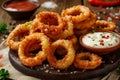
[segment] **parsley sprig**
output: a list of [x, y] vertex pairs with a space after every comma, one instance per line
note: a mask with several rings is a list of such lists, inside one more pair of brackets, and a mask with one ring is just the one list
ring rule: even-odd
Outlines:
[[9, 78], [9, 71], [4, 69], [1, 69], [0, 72], [0, 80], [13, 80]]

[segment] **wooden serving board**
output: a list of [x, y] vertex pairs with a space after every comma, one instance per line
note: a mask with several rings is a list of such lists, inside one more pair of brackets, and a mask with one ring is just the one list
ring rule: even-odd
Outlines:
[[69, 67], [69, 68], [65, 70], [61, 70], [55, 69], [49, 65], [47, 61], [45, 61], [42, 65], [34, 67], [27, 67], [21, 64], [21, 61], [20, 63], [17, 53], [19, 52], [10, 49], [9, 52], [9, 59], [14, 68], [15, 68], [19, 71], [26, 75], [27, 75], [41, 79], [46, 80], [64, 80], [62, 79], [67, 80], [81, 80], [79, 79], [83, 80], [93, 78], [100, 76], [104, 76], [110, 72], [117, 68], [120, 61], [120, 49], [117, 50], [109, 54], [101, 56], [103, 59], [102, 58], [103, 64], [102, 62], [101, 66], [96, 69], [92, 70], [88, 70], [76, 69], [73, 65]]

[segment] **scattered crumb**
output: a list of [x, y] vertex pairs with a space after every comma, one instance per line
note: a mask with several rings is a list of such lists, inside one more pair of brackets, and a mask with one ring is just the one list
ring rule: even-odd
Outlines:
[[2, 65], [4, 64], [0, 62], [0, 67], [4, 66]]

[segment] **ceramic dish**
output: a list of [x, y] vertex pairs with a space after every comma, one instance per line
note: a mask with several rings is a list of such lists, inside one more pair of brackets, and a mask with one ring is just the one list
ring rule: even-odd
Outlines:
[[[23, 19], [27, 19], [30, 18], [39, 6], [39, 2], [37, 0], [22, 0], [22, 1], [19, 1], [19, 0], [5, 0], [2, 4], [1, 6], [3, 10], [5, 10], [11, 16], [11, 18], [16, 20], [23, 20]], [[27, 6], [23, 5], [23, 7], [19, 7], [19, 8], [18, 7], [16, 7], [16, 4], [18, 4], [20, 6], [20, 4], [26, 4], [27, 5], [28, 2], [33, 3], [36, 6], [33, 8], [32, 7], [28, 9], [28, 10], [26, 9], [26, 10], [20, 10], [19, 8], [22, 8], [24, 9], [27, 8]], [[8, 8], [7, 5], [11, 4], [12, 3], [13, 3], [12, 6], [10, 5]], [[11, 7], [15, 7], [15, 9], [11, 8]], [[16, 8], [18, 8], [17, 10]], [[21, 2], [19, 3], [19, 2]], [[14, 4], [14, 6], [13, 5]], [[30, 4], [31, 5], [31, 4]], [[10, 8], [9, 7], [10, 7]], [[24, 8], [23, 8], [24, 7]], [[18, 9], [19, 9], [19, 10]]]
[[80, 44], [86, 49], [91, 52], [93, 52], [97, 54], [104, 55], [102, 54], [107, 54], [111, 52], [116, 50], [116, 49], [120, 48], [120, 35], [118, 33], [112, 32], [96, 32], [94, 33], [89, 33], [81, 36], [79, 39]]

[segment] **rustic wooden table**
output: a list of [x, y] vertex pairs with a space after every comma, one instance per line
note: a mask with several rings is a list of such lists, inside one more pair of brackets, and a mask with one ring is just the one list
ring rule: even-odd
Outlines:
[[[99, 20], [100, 19], [104, 19], [108, 21], [112, 21], [116, 23], [117, 27], [119, 27], [120, 27], [120, 6], [119, 5], [114, 7], [105, 7], [93, 6], [87, 1], [89, 0], [51, 0], [49, 1], [53, 1], [56, 3], [52, 5], [52, 7], [49, 5], [44, 5], [45, 2], [50, 0], [39, 0], [40, 5], [41, 5], [36, 11], [33, 16], [32, 15], [29, 19], [23, 20], [14, 20], [11, 18], [12, 17], [8, 15], [7, 12], [6, 12], [0, 8], [0, 23], [6, 23], [10, 28], [14, 28], [17, 24], [20, 24], [33, 19], [35, 14], [39, 13], [37, 12], [46, 11], [52, 11], [56, 12], [61, 13], [62, 10], [73, 6], [76, 5], [81, 5], [79, 4], [83, 5], [88, 6], [93, 12], [97, 14]], [[91, 79], [94, 80], [101, 80], [99, 79], [106, 80], [113, 80], [113, 79], [111, 79], [107, 78], [107, 79], [102, 77], [102, 79], [100, 76], [99, 78]], [[0, 5], [1, 5], [4, 0], [0, 0]], [[113, 78], [115, 79], [114, 80], [119, 80], [117, 79]], [[0, 43], [2, 42], [0, 39]], [[117, 30], [119, 30], [120, 28]]]

